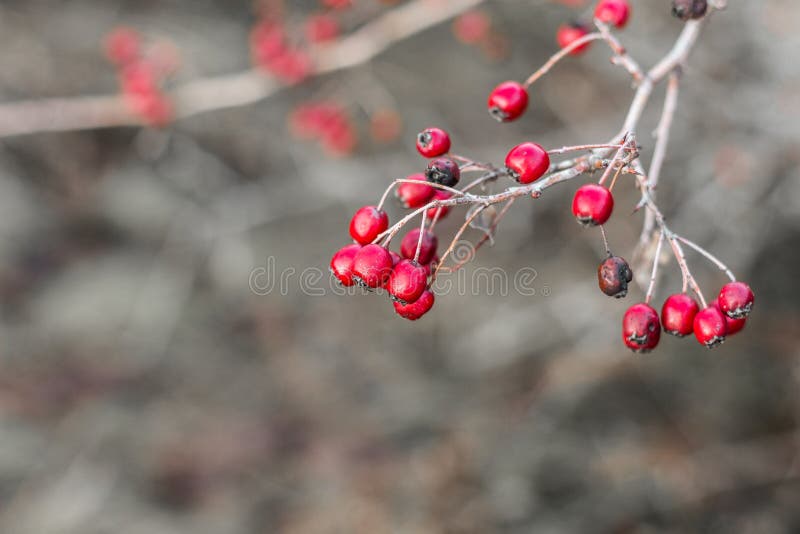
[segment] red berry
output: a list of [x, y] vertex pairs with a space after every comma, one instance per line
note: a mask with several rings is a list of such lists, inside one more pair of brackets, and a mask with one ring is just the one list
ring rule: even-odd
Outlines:
[[527, 91], [520, 83], [513, 81], [506, 81], [497, 86], [490, 94], [488, 100], [488, 108], [491, 115], [500, 122], [507, 122], [515, 120], [525, 112], [528, 104], [528, 95]]
[[273, 74], [286, 84], [296, 84], [301, 82], [307, 78], [313, 70], [313, 64], [310, 55], [305, 51], [298, 48], [288, 49], [270, 61], [267, 67]]
[[572, 204], [572, 211], [578, 222], [585, 226], [592, 226], [604, 224], [609, 218], [613, 210], [614, 203], [612, 193], [606, 188], [598, 184], [585, 184], [578, 189], [574, 196]]
[[425, 175], [428, 181], [450, 187], [454, 187], [458, 182], [460, 178], [460, 169], [454, 161], [448, 158], [442, 157], [430, 161], [425, 172]]
[[623, 258], [616, 256], [610, 256], [598, 266], [598, 283], [602, 292], [609, 296], [617, 298], [622, 298], [627, 295], [628, 285], [632, 280], [633, 274], [628, 264]]
[[350, 223], [349, 233], [355, 241], [362, 245], [366, 245], [373, 242], [377, 236], [388, 228], [388, 217], [384, 210], [380, 210], [374, 206], [365, 206], [356, 211]]
[[429, 263], [423, 265], [426, 270], [426, 276], [431, 276], [436, 269], [439, 263], [440, 263], [440, 259], [438, 255], [435, 255]]
[[450, 149], [451, 143], [449, 135], [447, 132], [439, 128], [432, 127], [424, 130], [417, 135], [416, 148], [421, 155], [428, 158], [434, 158], [447, 153]]
[[370, 244], [363, 247], [358, 251], [353, 259], [352, 266], [352, 279], [358, 284], [368, 288], [375, 288], [382, 287], [386, 282], [391, 274], [393, 266], [392, 257], [387, 249], [375, 244]]
[[345, 286], [351, 286], [355, 284], [352, 278], [352, 266], [354, 257], [361, 248], [359, 244], [352, 244], [344, 247], [335, 253], [332, 258], [330, 264], [330, 270], [340, 283]]
[[720, 310], [727, 316], [733, 319], [743, 319], [750, 313], [754, 302], [754, 295], [750, 287], [746, 284], [742, 282], [731, 282], [722, 287], [718, 297], [719, 305]]
[[427, 181], [423, 174], [415, 174], [407, 177], [407, 179], [414, 180], [416, 183], [406, 182], [399, 184], [396, 190], [396, 196], [405, 208], [417, 208], [424, 205], [434, 196], [435, 190]]
[[[430, 263], [436, 253], [438, 242], [436, 235], [429, 230], [425, 230], [423, 235], [418, 262], [423, 265]], [[407, 259], [414, 259], [419, 241], [420, 229], [416, 228], [408, 232], [401, 241], [401, 255]]]
[[250, 44], [253, 61], [259, 66], [263, 68], [269, 69], [269, 66], [275, 59], [284, 54], [287, 48], [286, 41], [286, 36], [282, 25], [271, 21], [263, 21], [253, 28], [250, 35]]
[[162, 127], [171, 122], [174, 116], [174, 110], [171, 102], [165, 95], [160, 92], [154, 92], [145, 94], [131, 95], [128, 99], [134, 111], [140, 115], [146, 124], [157, 127]]
[[395, 301], [394, 306], [396, 313], [402, 317], [412, 321], [420, 318], [432, 308], [435, 300], [434, 294], [429, 290], [425, 290], [419, 298], [414, 302], [410, 304], [405, 304]]
[[542, 177], [547, 171], [550, 165], [550, 159], [546, 150], [538, 144], [531, 142], [526, 142], [516, 146], [509, 151], [505, 159], [505, 164], [511, 176], [517, 181], [522, 184], [532, 183]]
[[352, 0], [322, 0], [322, 4], [327, 7], [333, 9], [344, 9], [349, 8], [352, 4]]
[[613, 25], [619, 29], [625, 26], [630, 15], [630, 6], [628, 0], [601, 0], [597, 5], [594, 13], [594, 17], [602, 22]]
[[[438, 218], [442, 219], [448, 214], [450, 210], [450, 206], [443, 206], [436, 208], [429, 208], [427, 211], [427, 217], [431, 219], [435, 219], [438, 212]], [[446, 200], [451, 198], [454, 195], [448, 191], [440, 190], [436, 190], [433, 196], [433, 200]]]
[[[747, 320], [746, 318], [736, 319], [731, 318], [725, 315], [727, 330], [726, 338], [731, 336], [737, 333], [742, 330], [745, 326]], [[709, 305], [719, 308], [719, 302], [717, 298]]]
[[[562, 48], [566, 48], [579, 39], [585, 36], [589, 33], [583, 25], [579, 24], [564, 24], [559, 27], [557, 33], [556, 38], [558, 45]], [[592, 42], [588, 42], [570, 51], [570, 55], [578, 55], [586, 51], [590, 46]]]
[[105, 45], [107, 58], [112, 62], [118, 65], [125, 65], [135, 61], [139, 58], [141, 42], [139, 33], [135, 30], [125, 27], [118, 27], [107, 36]]
[[326, 14], [315, 14], [308, 17], [305, 24], [305, 31], [307, 40], [312, 43], [321, 43], [333, 40], [338, 37], [340, 30], [338, 21], [333, 16]]
[[400, 261], [394, 268], [387, 283], [387, 290], [392, 298], [404, 304], [413, 303], [420, 297], [426, 288], [428, 275], [425, 267], [414, 261], [405, 259]]
[[670, 295], [665, 301], [662, 307], [661, 316], [661, 321], [665, 332], [679, 337], [683, 337], [693, 332], [694, 319], [699, 309], [698, 304], [688, 295], [684, 293]]
[[133, 95], [152, 94], [160, 91], [158, 80], [155, 72], [151, 64], [143, 61], [138, 61], [133, 63], [125, 65], [119, 73], [120, 85], [123, 93], [127, 95]]
[[707, 307], [696, 314], [693, 324], [693, 329], [698, 342], [704, 345], [708, 348], [712, 348], [720, 344], [724, 341], [727, 334], [727, 325], [724, 314], [720, 311], [718, 307], [712, 305]]
[[657, 346], [660, 338], [660, 324], [658, 314], [651, 306], [645, 303], [639, 303], [630, 307], [624, 314], [622, 325], [622, 334], [623, 340], [626, 346], [635, 352], [643, 353], [648, 352]]

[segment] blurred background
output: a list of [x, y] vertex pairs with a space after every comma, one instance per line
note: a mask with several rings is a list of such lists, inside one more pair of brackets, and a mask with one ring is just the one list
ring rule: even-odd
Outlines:
[[[639, 287], [620, 302], [597, 291], [595, 269], [604, 254], [598, 234], [575, 225], [568, 206], [579, 179], [548, 190], [540, 201], [519, 200], [498, 231], [495, 247], [482, 248], [465, 273], [483, 268], [534, 269], [533, 295], [482, 290], [442, 295], [429, 315], [414, 323], [396, 317], [386, 297], [332, 294], [326, 270], [332, 252], [348, 242], [347, 223], [358, 206], [375, 203], [390, 180], [423, 169], [413, 144], [415, 132], [434, 124], [450, 130], [456, 153], [499, 163], [510, 146], [530, 138], [548, 147], [605, 141], [619, 129], [633, 93], [626, 72], [609, 64], [606, 47], [596, 44], [586, 55], [565, 61], [534, 87], [529, 113], [514, 124], [498, 125], [485, 112], [485, 96], [498, 81], [524, 78], [554, 53], [557, 25], [592, 9], [542, 1], [502, 0], [482, 4], [493, 31], [485, 43], [465, 46], [445, 23], [400, 42], [361, 67], [305, 81], [256, 104], [199, 115], [160, 129], [122, 128], [11, 137], [0, 140], [0, 528], [2, 534], [343, 533], [800, 533], [800, 285], [797, 280], [800, 239], [800, 72], [794, 57], [800, 48], [800, 5], [791, 0], [735, 1], [712, 19], [688, 62], [658, 200], [673, 229], [707, 247], [755, 289], [757, 304], [744, 332], [710, 352], [693, 340], [664, 336], [655, 353], [635, 356], [622, 346], [619, 329], [625, 307], [643, 298]], [[115, 93], [115, 71], [103, 57], [102, 38], [117, 25], [130, 25], [151, 38], [169, 38], [182, 53], [177, 82], [249, 68], [248, 33], [256, 20], [251, 2], [223, 0], [107, 1], [5, 0], [0, 5], [0, 94], [3, 101]], [[286, 118], [296, 106], [321, 97], [341, 103], [359, 135], [356, 147], [345, 158], [289, 135]], [[660, 58], [682, 29], [669, 14], [669, 1], [634, 1], [634, 17], [620, 38], [645, 66]], [[630, 181], [617, 184], [617, 215], [607, 227], [613, 251], [629, 257], [641, 227], [642, 214], [627, 215], [638, 199]], [[649, 160], [664, 87], [659, 88], [639, 128], [644, 161]], [[369, 129], [376, 109], [401, 117], [399, 137], [381, 143]], [[715, 268], [690, 252], [689, 263], [709, 296], [725, 281]], [[347, 30], [388, 7], [359, 0], [341, 19]], [[655, 302], [680, 289], [680, 275], [673, 261], [664, 267]], [[313, 1], [286, 2], [288, 20], [299, 20], [319, 7]], [[252, 274], [268, 272], [284, 278], [254, 291]], [[440, 236], [453, 235], [462, 212], [439, 223]], [[306, 268], [322, 269], [324, 279], [300, 279]], [[393, 220], [403, 211], [390, 205]]]

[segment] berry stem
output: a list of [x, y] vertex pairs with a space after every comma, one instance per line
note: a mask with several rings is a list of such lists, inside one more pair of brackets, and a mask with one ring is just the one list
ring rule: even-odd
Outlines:
[[574, 41], [554, 54], [536, 71], [527, 78], [523, 85], [527, 89], [540, 78], [549, 72], [552, 67], [569, 54], [576, 49], [590, 42], [604, 38], [600, 32], [594, 32], [586, 35]]
[[600, 230], [605, 250], [607, 257], [611, 257], [612, 255], [607, 237], [604, 227], [604, 225], [599, 225]]
[[682, 242], [684, 244], [690, 247], [702, 255], [711, 262], [717, 266], [720, 270], [724, 272], [731, 281], [737, 281], [731, 270], [722, 262], [720, 260], [705, 249], [693, 242], [679, 235], [675, 235], [675, 238]]
[[423, 239], [425, 231], [425, 225], [427, 217], [427, 210], [422, 212], [421, 222], [417, 245], [413, 261], [418, 264], [421, 249], [422, 247]]
[[653, 265], [650, 280], [647, 291], [646, 290], [645, 302], [649, 304], [653, 295], [656, 283], [657, 272], [660, 261], [661, 252], [665, 235], [664, 231], [659, 232], [659, 237], [655, 253], [654, 252]]
[[435, 269], [431, 278], [431, 285], [435, 282], [438, 273], [442, 266], [457, 244], [460, 238], [467, 229], [472, 221], [485, 209], [490, 205], [488, 203], [477, 207], [474, 211], [465, 221], [454, 236], [449, 245], [446, 251], [445, 251]]

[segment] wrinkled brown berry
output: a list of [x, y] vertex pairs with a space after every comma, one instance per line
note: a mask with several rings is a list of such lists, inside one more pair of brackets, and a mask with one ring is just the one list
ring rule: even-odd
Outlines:
[[706, 14], [707, 8], [707, 0], [673, 0], [672, 5], [672, 15], [684, 21], [701, 18]]
[[632, 281], [633, 274], [628, 264], [623, 258], [616, 256], [610, 256], [598, 266], [598, 283], [602, 292], [609, 296], [617, 298], [622, 298], [627, 295], [628, 283]]

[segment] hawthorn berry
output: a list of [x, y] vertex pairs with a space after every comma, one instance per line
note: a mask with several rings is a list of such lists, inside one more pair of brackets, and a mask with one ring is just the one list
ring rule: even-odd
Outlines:
[[622, 335], [624, 343], [627, 347], [635, 352], [642, 353], [648, 352], [655, 348], [659, 342], [661, 329], [658, 314], [648, 303], [639, 303], [628, 308], [623, 317], [622, 326]]
[[438, 255], [434, 255], [434, 256], [429, 263], [423, 265], [426, 271], [426, 276], [431, 276], [437, 267], [440, 262], [440, 258]]
[[407, 182], [400, 183], [396, 189], [395, 194], [397, 198], [405, 208], [417, 208], [426, 204], [434, 195], [435, 190], [427, 181], [423, 174], [414, 174], [407, 177], [407, 179], [416, 181], [415, 183]]
[[542, 177], [547, 171], [550, 165], [550, 159], [546, 150], [538, 144], [531, 142], [526, 142], [516, 146], [510, 150], [506, 156], [505, 161], [506, 168], [513, 179], [522, 184], [532, 183]]
[[388, 280], [386, 288], [389, 293], [391, 298], [404, 304], [409, 304], [415, 302], [422, 294], [426, 288], [427, 284], [427, 272], [426, 267], [412, 260], [404, 259], [396, 264]]
[[601, 263], [598, 267], [598, 283], [601, 290], [604, 294], [617, 298], [622, 298], [627, 295], [628, 285], [633, 280], [633, 274], [628, 264], [623, 258], [616, 256], [610, 256]]
[[432, 308], [435, 300], [434, 294], [429, 290], [425, 290], [417, 300], [409, 304], [403, 304], [397, 301], [394, 302], [394, 308], [397, 314], [406, 319], [414, 321], [420, 318]]
[[661, 316], [661, 320], [664, 331], [669, 334], [679, 337], [683, 337], [693, 332], [694, 319], [699, 309], [698, 304], [688, 295], [684, 293], [670, 295], [665, 301], [662, 307]]
[[340, 32], [339, 24], [335, 17], [328, 14], [316, 14], [308, 17], [305, 23], [305, 32], [307, 40], [312, 43], [324, 43], [336, 39]]
[[572, 211], [578, 222], [585, 226], [594, 226], [604, 224], [609, 218], [613, 210], [614, 203], [612, 193], [604, 186], [597, 184], [585, 184], [578, 189], [573, 198], [572, 207]]
[[352, 266], [352, 279], [360, 285], [369, 288], [383, 287], [391, 274], [393, 267], [392, 257], [387, 249], [377, 244], [369, 244], [358, 250], [353, 259]]
[[454, 161], [445, 157], [441, 157], [430, 161], [425, 172], [425, 175], [428, 181], [450, 187], [454, 187], [458, 182], [460, 178], [460, 169]]
[[722, 287], [718, 296], [719, 308], [725, 315], [733, 319], [743, 319], [750, 313], [754, 302], [754, 295], [750, 287], [746, 284], [742, 282], [731, 282]]
[[349, 231], [352, 238], [361, 245], [366, 245], [372, 243], [378, 235], [388, 228], [388, 217], [386, 212], [374, 206], [365, 206], [356, 211], [350, 223]]
[[672, 15], [684, 21], [701, 18], [706, 14], [708, 4], [707, 0], [673, 0], [672, 5]]
[[630, 15], [630, 3], [626, 0], [601, 0], [595, 8], [594, 17], [602, 22], [613, 25], [618, 28], [623, 28], [626, 24]]
[[[726, 324], [727, 328], [727, 332], [726, 337], [729, 337], [737, 333], [743, 329], [747, 321], [748, 318], [734, 319], [725, 315]], [[715, 299], [710, 305], [719, 308], [719, 300]]]
[[527, 91], [523, 85], [514, 81], [506, 81], [495, 87], [488, 97], [488, 108], [489, 112], [494, 118], [500, 122], [507, 122], [515, 120], [524, 113], [528, 105], [528, 95]]
[[711, 305], [698, 312], [695, 316], [693, 323], [693, 330], [699, 343], [709, 348], [713, 348], [723, 342], [727, 334], [727, 323], [724, 315], [718, 307]]
[[136, 30], [126, 27], [118, 27], [111, 32], [106, 38], [105, 47], [106, 55], [111, 62], [120, 66], [129, 64], [135, 61], [139, 58], [141, 50], [141, 39], [139, 34]]
[[447, 153], [450, 149], [451, 143], [449, 135], [446, 131], [435, 127], [431, 127], [424, 130], [417, 135], [416, 148], [421, 155], [427, 158], [434, 158]]
[[353, 286], [355, 283], [352, 278], [352, 266], [354, 257], [361, 248], [361, 245], [355, 244], [350, 244], [337, 251], [333, 256], [330, 263], [330, 270], [339, 282], [345, 287]]
[[[585, 26], [578, 23], [562, 24], [557, 31], [556, 38], [558, 45], [562, 48], [566, 48], [579, 39], [585, 36], [589, 33]], [[592, 42], [588, 42], [570, 51], [569, 55], [579, 55], [588, 50]]]
[[270, 20], [266, 20], [261, 22], [252, 29], [250, 36], [250, 47], [253, 60], [258, 66], [269, 70], [269, 66], [275, 59], [284, 54], [287, 49], [286, 36], [283, 25]]
[[[418, 262], [423, 265], [430, 263], [435, 256], [438, 245], [438, 240], [435, 234], [429, 230], [425, 230], [423, 234]], [[414, 259], [419, 241], [420, 232], [420, 228], [414, 228], [405, 235], [401, 242], [401, 247], [400, 251], [402, 256], [407, 259]]]
[[[429, 208], [426, 214], [428, 218], [432, 219], [432, 220], [436, 218], [438, 212], [438, 218], [442, 219], [448, 214], [450, 210], [450, 206], [441, 206], [434, 208]], [[432, 200], [446, 200], [452, 198], [453, 194], [448, 191], [442, 190], [435, 190]]]

